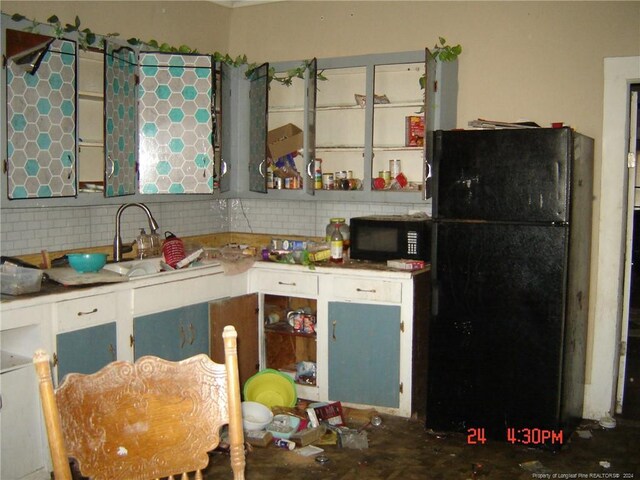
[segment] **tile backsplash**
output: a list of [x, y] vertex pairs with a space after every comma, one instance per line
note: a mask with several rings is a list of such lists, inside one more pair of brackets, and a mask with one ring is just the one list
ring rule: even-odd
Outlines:
[[[430, 203], [420, 204], [392, 204], [236, 199], [221, 200], [214, 199], [172, 203], [166, 202], [161, 203], [145, 202], [159, 224], [161, 236], [166, 231], [170, 231], [181, 237], [230, 231], [279, 235], [322, 236], [330, 217], [350, 217], [377, 214], [404, 214], [414, 210], [425, 211], [430, 214]], [[55, 251], [97, 246], [112, 245], [115, 232], [115, 215], [118, 205], [92, 207], [58, 207], [2, 209], [0, 213], [0, 254], [9, 256], [36, 253], [43, 249]], [[124, 242], [133, 242], [142, 227], [148, 231], [148, 223], [144, 212], [140, 208], [131, 207], [123, 212], [121, 220], [121, 235]]]

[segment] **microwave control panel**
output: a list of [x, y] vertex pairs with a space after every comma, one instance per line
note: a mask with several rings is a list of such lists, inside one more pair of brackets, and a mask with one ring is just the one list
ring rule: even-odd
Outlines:
[[413, 231], [409, 231], [408, 233], [407, 231], [407, 253], [411, 255], [417, 255], [418, 251], [418, 236], [417, 232]]

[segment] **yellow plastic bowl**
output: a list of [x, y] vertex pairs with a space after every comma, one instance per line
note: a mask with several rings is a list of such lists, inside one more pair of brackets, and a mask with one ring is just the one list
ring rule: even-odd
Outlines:
[[297, 394], [295, 384], [290, 376], [273, 369], [265, 369], [250, 377], [245, 383], [243, 392], [245, 401], [252, 401], [260, 403], [270, 408], [278, 406], [294, 407], [297, 401]]

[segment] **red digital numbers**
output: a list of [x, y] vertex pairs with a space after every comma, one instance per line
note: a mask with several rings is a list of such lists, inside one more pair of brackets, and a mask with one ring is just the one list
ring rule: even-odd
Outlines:
[[[508, 427], [506, 430], [506, 441], [512, 444], [535, 445], [549, 445], [553, 444], [562, 445], [564, 442], [563, 431], [539, 428], [518, 428]], [[486, 435], [485, 428], [479, 427], [467, 428], [467, 444], [472, 445], [482, 445], [486, 443]]]
[[467, 444], [471, 445], [480, 444], [484, 444], [486, 441], [485, 428], [469, 428], [467, 431]]
[[563, 444], [563, 430], [556, 431], [554, 430], [535, 428], [522, 428], [518, 429], [514, 428], [507, 428], [507, 441], [513, 444], [518, 443], [528, 445], [557, 444]]

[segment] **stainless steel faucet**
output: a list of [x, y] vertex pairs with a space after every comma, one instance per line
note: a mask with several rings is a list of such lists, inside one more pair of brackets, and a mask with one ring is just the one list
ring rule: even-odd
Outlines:
[[142, 209], [147, 216], [150, 230], [152, 234], [156, 233], [159, 226], [147, 206], [142, 203], [128, 203], [120, 206], [117, 211], [116, 216], [116, 229], [113, 248], [113, 256], [114, 262], [119, 262], [122, 258], [121, 220], [121, 216], [124, 210], [132, 206], [136, 206]]

